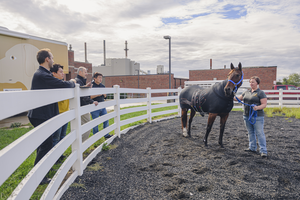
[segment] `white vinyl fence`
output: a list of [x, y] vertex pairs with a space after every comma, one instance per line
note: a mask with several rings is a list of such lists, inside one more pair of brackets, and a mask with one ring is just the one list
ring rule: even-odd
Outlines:
[[[152, 117], [176, 112], [180, 117], [181, 113], [178, 97], [182, 88], [174, 89], [135, 89], [121, 88], [117, 85], [112, 88], [105, 88], [81, 89], [77, 83], [76, 88], [68, 89], [36, 90], [26, 91], [20, 91], [0, 92], [0, 120], [4, 119], [35, 108], [55, 102], [70, 99], [70, 110], [52, 118], [41, 125], [33, 129], [0, 151], [0, 185], [2, 185], [11, 175], [35, 150], [48, 137], [59, 128], [68, 122], [71, 122], [71, 132], [51, 150], [26, 176], [12, 193], [9, 199], [29, 199], [36, 189], [41, 181], [62, 154], [71, 146], [72, 152], [61, 166], [46, 189], [41, 199], [59, 199], [68, 188], [74, 181], [76, 177], [82, 175], [84, 170], [88, 164], [102, 149], [103, 144], [96, 148], [88, 157], [83, 160], [83, 152], [98, 140], [109, 132], [114, 131], [115, 135], [104, 143], [109, 144], [116, 138], [127, 132], [128, 130], [119, 131], [121, 126], [141, 120], [146, 119], [151, 123]], [[80, 97], [101, 94], [110, 94], [114, 94], [114, 99], [109, 101], [101, 102], [96, 106], [93, 104], [80, 107]], [[89, 122], [81, 126], [81, 115], [103, 108], [114, 106], [114, 111]], [[105, 129], [100, 131], [82, 143], [82, 134], [105, 121], [114, 118], [114, 123]], [[147, 110], [147, 114], [140, 116], [120, 121], [120, 115], [143, 110]], [[120, 99], [120, 93], [131, 93], [146, 94], [146, 98]], [[147, 102], [147, 106], [145, 106], [120, 110], [120, 104]], [[152, 109], [164, 107], [178, 106], [178, 109], [164, 111], [152, 113]], [[151, 97], [155, 93], [177, 93], [176, 96]], [[167, 103], [155, 105], [151, 105], [151, 101], [166, 100]], [[70, 169], [73, 171], [70, 177], [60, 186], [63, 180]]]

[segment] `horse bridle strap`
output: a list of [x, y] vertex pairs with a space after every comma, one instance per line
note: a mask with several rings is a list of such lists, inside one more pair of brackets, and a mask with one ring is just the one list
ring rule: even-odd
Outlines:
[[235, 90], [234, 88], [233, 92], [236, 93], [238, 89], [237, 86], [238, 85], [241, 83], [242, 86], [243, 81], [242, 83], [244, 74], [242, 71], [242, 76], [238, 83], [233, 82], [230, 78], [228, 81], [234, 84]]

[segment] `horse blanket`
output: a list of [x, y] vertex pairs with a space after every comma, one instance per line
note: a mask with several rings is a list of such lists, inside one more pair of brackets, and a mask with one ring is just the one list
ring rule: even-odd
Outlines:
[[225, 96], [224, 88], [229, 80], [224, 80], [224, 81], [214, 84], [211, 88], [207, 89], [205, 89], [199, 86], [195, 85], [184, 88], [180, 94], [179, 99], [181, 108], [185, 108], [189, 109], [191, 108], [198, 112], [199, 112], [203, 117], [204, 113], [228, 113], [232, 110], [233, 106], [233, 95], [229, 97]]

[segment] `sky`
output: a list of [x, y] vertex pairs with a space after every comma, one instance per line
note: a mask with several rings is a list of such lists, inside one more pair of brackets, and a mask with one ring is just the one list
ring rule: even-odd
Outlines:
[[277, 66], [277, 80], [287, 77], [292, 73], [300, 73], [300, 0], [194, 0], [165, 0], [161, 1], [147, 0], [80, 0], [0, 0], [0, 26], [5, 27], [12, 31], [20, 32], [39, 37], [61, 41], [72, 45], [76, 61], [84, 61], [84, 43], [87, 42], [87, 60], [95, 66], [103, 64], [103, 39], [106, 43], [106, 58], [125, 58], [125, 41], [128, 41], [128, 58], [140, 64], [142, 70], [156, 73], [156, 65], [164, 65], [164, 71], [169, 71], [169, 41], [162, 37], [167, 35], [171, 36], [171, 72], [178, 78], [189, 76], [189, 70], [210, 69], [210, 59], [212, 59], [212, 69], [228, 68], [232, 62], [236, 67], [240, 61], [243, 67], [260, 66]]

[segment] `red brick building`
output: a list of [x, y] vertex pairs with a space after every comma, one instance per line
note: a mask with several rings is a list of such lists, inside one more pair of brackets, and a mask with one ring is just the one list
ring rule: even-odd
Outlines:
[[[145, 88], [150, 87], [153, 89], [168, 89], [169, 87], [169, 74], [151, 74], [147, 75], [141, 75], [115, 76], [105, 76], [103, 80], [103, 84], [104, 83], [106, 87], [111, 87], [114, 85], [118, 85], [122, 88], [134, 88], [147, 89]], [[184, 81], [188, 81], [188, 79], [186, 78], [174, 78], [174, 74], [171, 74], [171, 87], [172, 89], [176, 89], [179, 87], [184, 87]]]
[[[260, 77], [261, 81], [260, 85], [260, 89], [265, 90], [271, 90], [273, 85], [276, 80], [277, 70], [277, 66], [272, 66], [268, 67], [243, 67], [242, 69], [244, 73], [244, 79], [248, 79], [253, 76], [257, 76]], [[230, 69], [208, 69], [206, 70], [190, 70], [189, 73], [189, 81], [195, 81], [214, 80], [216, 77], [216, 80], [225, 80], [227, 77], [227, 75], [230, 71]]]
[[77, 74], [77, 71], [80, 66], [82, 66], [86, 68], [88, 73], [87, 81], [91, 81], [92, 79], [92, 63], [88, 63], [84, 62], [74, 61], [74, 51], [72, 50], [68, 50], [68, 54], [69, 70], [69, 74], [66, 74], [66, 80], [70, 80], [71, 79], [76, 78]]

